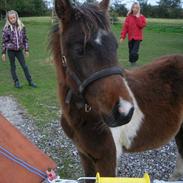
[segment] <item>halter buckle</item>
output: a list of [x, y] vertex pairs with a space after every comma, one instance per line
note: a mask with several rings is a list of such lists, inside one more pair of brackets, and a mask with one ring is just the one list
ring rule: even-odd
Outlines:
[[86, 104], [85, 103], [84, 109], [85, 107], [85, 112], [87, 113], [91, 111], [92, 109], [90, 105]]
[[67, 65], [67, 60], [65, 56], [62, 56], [62, 63], [65, 68]]

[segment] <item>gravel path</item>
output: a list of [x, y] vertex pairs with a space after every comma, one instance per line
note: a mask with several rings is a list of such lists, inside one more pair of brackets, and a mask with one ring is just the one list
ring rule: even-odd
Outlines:
[[[39, 130], [36, 126], [35, 123], [27, 113], [25, 109], [20, 106], [13, 97], [0, 97], [0, 112], [24, 134], [34, 143], [47, 154], [54, 159], [58, 166], [58, 172], [66, 177], [63, 178], [77, 178], [83, 175], [81, 170], [80, 161], [77, 152], [75, 148], [71, 142], [65, 135], [63, 131], [60, 127], [60, 121], [52, 121]], [[139, 177], [143, 176], [144, 172], [148, 172], [152, 179], [160, 179], [167, 180], [169, 176], [173, 171], [175, 167], [176, 153], [176, 149], [175, 142], [173, 141], [168, 144], [157, 150], [149, 151], [143, 153], [125, 154], [121, 157], [118, 169], [118, 173], [120, 176]]]
[[41, 129], [36, 126], [35, 123], [27, 113], [26, 110], [21, 107], [13, 97], [0, 97], [0, 113], [1, 113], [15, 126], [26, 136], [35, 144], [56, 162], [58, 167], [58, 173], [65, 176], [63, 177], [66, 178], [77, 178], [81, 176], [82, 174], [79, 158], [76, 150], [74, 146], [71, 142], [65, 135], [63, 131], [60, 126], [60, 122], [58, 121], [53, 121], [42, 127]]

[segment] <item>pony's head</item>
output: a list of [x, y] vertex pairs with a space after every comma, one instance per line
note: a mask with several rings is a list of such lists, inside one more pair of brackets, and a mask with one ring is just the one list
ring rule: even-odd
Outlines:
[[[81, 86], [76, 86], [75, 89], [80, 91], [92, 109], [98, 112], [109, 126], [113, 127], [125, 124], [129, 122], [133, 114], [134, 109], [133, 105], [133, 101], [128, 88], [123, 77], [123, 73], [119, 66], [118, 67], [117, 52], [118, 44], [116, 39], [110, 29], [110, 25], [108, 15], [109, 0], [104, 0], [98, 4], [92, 4], [74, 5], [68, 0], [55, 0], [55, 9], [60, 22], [60, 27], [59, 31], [60, 35], [60, 44], [62, 56], [64, 56], [64, 61], [67, 66], [67, 74], [71, 76], [70, 80], [75, 80], [75, 83], [81, 82]], [[69, 84], [72, 85], [73, 81]]]

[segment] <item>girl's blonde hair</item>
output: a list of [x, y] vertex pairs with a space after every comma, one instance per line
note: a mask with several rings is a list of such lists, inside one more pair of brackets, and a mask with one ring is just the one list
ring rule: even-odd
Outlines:
[[134, 2], [131, 7], [129, 12], [127, 14], [128, 17], [129, 15], [133, 14], [133, 9], [134, 5], [137, 5], [139, 8], [140, 11], [140, 4], [138, 2]]
[[24, 25], [20, 19], [17, 12], [15, 10], [11, 10], [7, 12], [6, 17], [6, 22], [4, 28], [8, 27], [9, 25], [12, 32], [13, 30], [13, 25], [10, 23], [9, 18], [10, 15], [15, 15], [16, 17], [17, 24], [18, 28], [18, 30], [22, 30], [24, 27]]

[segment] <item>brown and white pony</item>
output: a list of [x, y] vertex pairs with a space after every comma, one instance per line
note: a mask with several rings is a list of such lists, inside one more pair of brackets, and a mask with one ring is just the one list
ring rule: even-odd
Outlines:
[[55, 0], [55, 6], [56, 12], [59, 19], [59, 25], [54, 27], [51, 41], [51, 45], [57, 72], [60, 100], [63, 113], [61, 120], [61, 124], [66, 134], [72, 139], [78, 150], [84, 170], [86, 176], [95, 176], [97, 170], [103, 176], [115, 176], [116, 170], [116, 162], [122, 152], [137, 152], [157, 148], [166, 143], [175, 137], [178, 149], [177, 165], [176, 169], [171, 178], [173, 180], [179, 179], [183, 174], [183, 70], [183, 56], [179, 55], [165, 56], [146, 66], [132, 70], [122, 70], [119, 65], [117, 57], [117, 49], [118, 45], [109, 25], [108, 12], [109, 0], [104, 0], [98, 4], [84, 4], [79, 6], [71, 4], [70, 0]]

